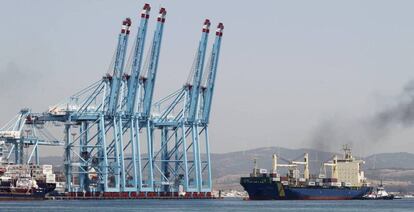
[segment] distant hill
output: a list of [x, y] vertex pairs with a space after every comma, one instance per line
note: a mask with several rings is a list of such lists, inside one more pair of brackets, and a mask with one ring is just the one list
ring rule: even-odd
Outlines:
[[253, 159], [256, 158], [259, 167], [263, 168], [270, 169], [272, 162], [272, 155], [277, 154], [279, 158], [279, 163], [287, 163], [283, 159], [290, 160], [303, 160], [303, 155], [305, 152], [309, 153], [310, 162], [310, 166], [315, 168], [318, 170], [311, 170], [315, 173], [319, 173], [319, 169], [322, 162], [330, 159], [333, 155], [332, 153], [320, 151], [309, 149], [290, 149], [278, 147], [269, 147], [265, 148], [261, 148], [244, 151], [235, 152], [219, 154], [212, 154], [212, 158], [213, 174], [214, 177], [222, 177], [223, 175], [234, 174], [246, 174], [250, 173], [253, 167]]
[[[292, 160], [301, 160], [305, 152], [309, 153], [310, 166], [311, 170], [311, 174], [318, 174], [320, 171], [321, 163], [331, 159], [334, 154], [342, 157], [341, 153], [326, 152], [312, 149], [290, 149], [278, 147], [267, 147], [243, 151], [219, 154], [212, 154], [212, 164], [214, 183], [215, 189], [242, 189], [239, 184], [239, 178], [242, 176], [248, 176], [253, 167], [253, 159], [256, 158], [260, 168], [271, 169], [272, 156], [275, 152], [280, 158], [278, 163], [284, 163], [281, 158]], [[378, 183], [381, 179], [390, 191], [414, 191], [414, 154], [402, 152], [398, 153], [386, 153], [376, 154], [363, 158], [359, 158], [366, 162], [363, 166], [366, 177], [374, 184]]]
[[375, 154], [365, 158], [363, 159], [367, 162], [366, 163], [365, 167], [369, 169], [383, 169], [387, 168], [408, 169], [414, 169], [414, 154], [404, 152], [400, 152], [398, 153], [387, 153]]
[[[322, 162], [330, 160], [335, 153], [340, 157], [342, 157], [342, 153], [336, 153], [322, 151], [311, 149], [291, 149], [279, 147], [266, 147], [242, 151], [218, 154], [211, 154], [212, 168], [212, 173], [215, 189], [242, 189], [239, 183], [240, 176], [248, 176], [253, 167], [253, 159], [256, 158], [259, 167], [269, 169], [271, 168], [272, 159], [272, 155], [276, 153], [279, 157], [279, 163], [286, 163], [283, 159], [292, 160], [302, 160], [304, 152], [309, 153], [310, 166], [311, 170], [311, 174], [319, 174]], [[375, 154], [361, 159], [365, 160], [364, 168], [367, 178], [377, 184], [380, 180], [384, 180], [384, 184], [391, 190], [398, 191], [414, 191], [414, 154], [403, 152], [397, 153], [387, 153]], [[63, 171], [63, 156], [58, 157], [45, 157], [41, 158], [41, 163], [54, 165], [58, 171]]]
[[64, 158], [63, 156], [49, 156], [47, 157], [41, 157], [40, 159], [40, 163], [42, 164], [46, 164], [53, 165], [55, 167], [63, 166]]

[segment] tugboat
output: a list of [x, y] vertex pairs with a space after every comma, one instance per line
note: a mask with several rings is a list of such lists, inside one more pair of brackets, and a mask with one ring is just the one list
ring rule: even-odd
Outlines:
[[395, 196], [392, 194], [388, 194], [385, 189], [381, 180], [381, 183], [375, 190], [363, 197], [363, 199], [370, 200], [391, 200], [395, 199]]

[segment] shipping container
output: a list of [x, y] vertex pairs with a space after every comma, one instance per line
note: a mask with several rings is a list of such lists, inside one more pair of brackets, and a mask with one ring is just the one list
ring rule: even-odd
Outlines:
[[280, 177], [281, 181], [288, 181], [288, 177], [284, 176], [282, 176]]
[[337, 178], [324, 178], [323, 181], [325, 183], [336, 182], [334, 183], [338, 182]]
[[268, 174], [267, 169], [260, 169], [259, 172], [261, 174], [267, 174], [267, 172]]
[[275, 177], [271, 179], [273, 180], [272, 181], [280, 182], [278, 181], [280, 181], [280, 177]]

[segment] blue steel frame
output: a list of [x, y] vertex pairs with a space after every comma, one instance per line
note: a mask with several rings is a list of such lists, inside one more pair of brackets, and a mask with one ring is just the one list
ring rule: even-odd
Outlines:
[[[4, 140], [11, 146], [9, 157], [14, 153], [15, 163], [31, 163], [32, 157], [36, 157], [35, 162], [39, 163], [39, 145], [64, 145], [64, 164], [66, 179], [66, 192], [86, 191], [123, 192], [177, 192], [182, 185], [185, 192], [211, 192], [212, 186], [208, 126], [222, 36], [223, 24], [219, 24], [207, 68], [207, 78], [203, 80], [203, 73], [210, 23], [208, 19], [203, 24], [202, 33], [194, 63], [195, 67], [191, 72], [192, 79], [180, 89], [153, 104], [154, 89], [157, 72], [166, 13], [164, 8], [160, 9], [157, 19], [157, 24], [150, 50], [148, 67], [142, 67], [143, 54], [150, 9], [149, 3], [143, 9], [134, 48], [132, 50], [132, 67], [124, 67], [131, 21], [128, 17], [123, 23], [117, 46], [112, 74], [108, 74], [99, 81], [71, 96], [69, 101], [56, 105], [44, 113], [33, 113], [29, 110], [22, 110], [15, 120], [0, 129], [0, 140]], [[45, 127], [47, 123], [62, 123], [64, 127], [64, 137], [62, 141], [42, 137], [37, 132]], [[33, 146], [30, 156], [24, 162], [23, 145]], [[14, 136], [10, 136], [8, 132], [20, 132]], [[25, 136], [22, 131], [32, 128]], [[124, 73], [124, 69], [130, 70], [130, 75]]]

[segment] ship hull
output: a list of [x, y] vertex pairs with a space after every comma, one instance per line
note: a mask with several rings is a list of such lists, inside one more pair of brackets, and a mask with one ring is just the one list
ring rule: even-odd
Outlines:
[[40, 181], [38, 181], [37, 184], [39, 187], [45, 189], [45, 192], [48, 193], [52, 192], [54, 191], [56, 187], [56, 183], [48, 183]]
[[352, 188], [346, 187], [299, 187], [287, 186], [283, 185], [279, 182], [275, 182], [271, 181], [271, 178], [241, 178], [241, 184], [248, 193], [250, 200], [343, 200], [362, 199], [365, 194], [369, 193], [372, 189], [372, 187], [356, 187]]
[[13, 191], [7, 192], [0, 192], [0, 201], [13, 200], [41, 200], [45, 199], [45, 195], [47, 194], [44, 189], [36, 189], [30, 192], [11, 192]]

